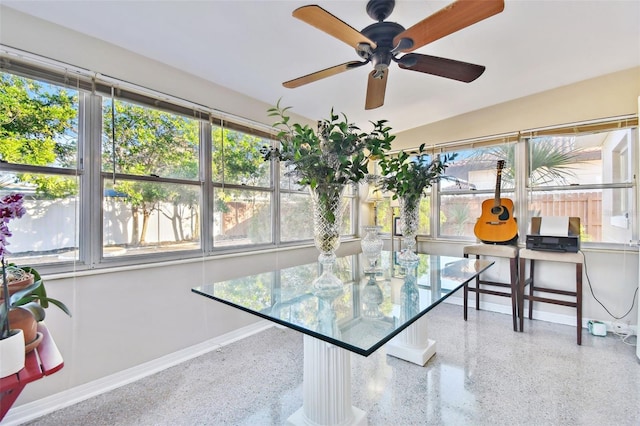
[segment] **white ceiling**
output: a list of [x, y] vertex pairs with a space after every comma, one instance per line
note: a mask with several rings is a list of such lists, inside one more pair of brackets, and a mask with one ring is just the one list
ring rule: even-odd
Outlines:
[[[238, 0], [234, 1], [141, 1], [137, 0], [117, 1], [26, 1], [0, 0], [4, 5], [109, 42], [271, 104], [280, 98], [297, 113], [314, 120], [328, 116], [330, 109], [346, 113], [350, 120], [362, 125], [371, 120], [386, 119], [396, 132], [589, 78], [640, 65], [640, 0], [529, 0], [507, 0], [502, 13], [420, 48], [416, 52], [485, 65], [487, 70], [477, 81], [468, 84], [398, 68], [396, 64], [391, 65], [384, 107], [365, 112], [364, 103], [369, 65], [294, 89], [283, 88], [282, 82], [325, 68], [359, 58], [350, 46], [292, 17], [291, 11], [311, 1]], [[450, 3], [446, 1], [399, 1], [389, 19], [407, 28]], [[317, 1], [320, 6], [359, 30], [373, 23], [365, 11], [366, 0], [356, 1]]]

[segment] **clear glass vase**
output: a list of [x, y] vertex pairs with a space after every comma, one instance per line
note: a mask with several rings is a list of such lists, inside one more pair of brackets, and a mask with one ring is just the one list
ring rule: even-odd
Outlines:
[[319, 294], [318, 297], [317, 331], [321, 334], [338, 339], [341, 339], [341, 331], [338, 324], [336, 313], [334, 307], [335, 299], [340, 295], [340, 291], [327, 294]]
[[381, 226], [364, 226], [363, 229], [364, 235], [361, 240], [361, 245], [362, 251], [369, 264], [368, 267], [365, 267], [365, 272], [374, 271], [376, 270], [377, 263], [383, 247], [383, 241], [380, 236]]
[[320, 252], [318, 259], [322, 267], [322, 273], [313, 283], [314, 291], [329, 293], [342, 289], [343, 284], [333, 273], [333, 265], [336, 259], [335, 252], [340, 244], [340, 236], [344, 211], [346, 206], [343, 195], [346, 185], [334, 184], [321, 184], [314, 188], [310, 188], [313, 210], [314, 238], [314, 244]]
[[366, 319], [382, 319], [384, 316], [380, 309], [380, 306], [383, 301], [383, 293], [376, 280], [376, 273], [370, 273], [366, 284], [362, 290], [361, 294], [362, 304], [362, 316]]
[[316, 247], [320, 252], [322, 256], [328, 257], [335, 256], [335, 252], [340, 244], [340, 233], [342, 225], [343, 214], [346, 206], [343, 195], [346, 185], [332, 184], [321, 184], [314, 188], [310, 188], [313, 209], [314, 241]]
[[400, 257], [401, 260], [410, 261], [415, 261], [419, 259], [415, 251], [416, 239], [419, 221], [419, 217], [420, 197], [411, 197], [408, 196], [399, 198], [400, 210], [400, 222], [403, 242]]
[[401, 288], [401, 306], [400, 315], [401, 321], [407, 321], [419, 313], [419, 290], [417, 284], [417, 271], [418, 261], [401, 260], [401, 264], [405, 269], [405, 277], [403, 285]]

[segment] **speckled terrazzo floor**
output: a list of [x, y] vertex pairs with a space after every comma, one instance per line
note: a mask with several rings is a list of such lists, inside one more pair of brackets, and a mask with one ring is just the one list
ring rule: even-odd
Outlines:
[[[582, 347], [575, 345], [575, 328], [538, 321], [526, 321], [524, 334], [511, 331], [511, 316], [470, 309], [468, 322], [462, 321], [462, 307], [442, 304], [429, 313], [429, 334], [437, 343], [437, 354], [423, 368], [385, 355], [384, 347], [368, 358], [352, 355], [352, 379], [353, 405], [367, 412], [368, 425], [640, 425], [640, 365], [635, 355], [635, 347], [625, 345], [617, 336], [595, 337], [584, 332]], [[36, 425], [280, 425], [302, 405], [302, 335], [294, 331], [275, 327], [165, 371], [30, 422]]]

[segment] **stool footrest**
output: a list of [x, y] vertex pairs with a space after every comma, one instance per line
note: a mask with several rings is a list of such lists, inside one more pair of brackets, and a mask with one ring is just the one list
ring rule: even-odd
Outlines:
[[576, 297], [577, 293], [574, 291], [563, 290], [547, 288], [539, 287], [534, 286], [533, 289], [534, 292], [544, 292], [557, 294]]
[[492, 281], [485, 280], [481, 280], [476, 284], [483, 285], [488, 285], [500, 287], [511, 288], [511, 284], [507, 283], [503, 283]]
[[497, 296], [512, 297], [511, 293], [508, 293], [502, 292], [486, 289], [480, 289], [469, 287], [468, 291], [473, 292], [478, 292], [476, 293], [495, 295]]
[[523, 295], [523, 300], [535, 301], [553, 304], [566, 306], [570, 307], [574, 307], [574, 308], [578, 306], [576, 302], [547, 298], [536, 296]]

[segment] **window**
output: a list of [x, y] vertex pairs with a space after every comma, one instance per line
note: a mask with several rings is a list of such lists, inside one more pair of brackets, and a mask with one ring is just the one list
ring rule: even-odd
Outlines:
[[[514, 200], [515, 177], [514, 168], [514, 161], [515, 144], [502, 141], [498, 144], [487, 143], [478, 148], [459, 149], [451, 152], [457, 153], [457, 157], [449, 166], [437, 186], [439, 193], [439, 236], [446, 238], [457, 238], [468, 239], [475, 238], [474, 229], [477, 219], [482, 213], [482, 205], [485, 200], [495, 200], [496, 195]], [[497, 166], [499, 160], [504, 160], [504, 167], [500, 171], [500, 179], [498, 183]], [[499, 188], [499, 195], [495, 190]]]
[[272, 243], [271, 192], [245, 189], [239, 189], [215, 188], [214, 193], [215, 200], [213, 229], [214, 247], [247, 245]]
[[530, 216], [575, 216], [581, 219], [581, 242], [601, 244], [602, 243], [625, 244], [634, 239], [632, 221], [634, 214], [632, 203], [635, 187], [631, 177], [638, 174], [637, 165], [631, 160], [636, 154], [632, 154], [638, 145], [635, 136], [637, 131], [634, 127], [615, 130], [594, 132], [571, 135], [553, 134], [527, 138], [528, 155], [527, 210]]
[[288, 242], [304, 240], [311, 240], [313, 237], [313, 227], [310, 221], [313, 214], [311, 199], [308, 191], [299, 193], [295, 192], [281, 192], [280, 197], [280, 240], [283, 242]]
[[[36, 264], [45, 273], [80, 269], [189, 257], [312, 241], [313, 229], [309, 222], [311, 207], [309, 191], [292, 183], [277, 163], [264, 162], [261, 147], [273, 144], [271, 128], [236, 117], [225, 116], [204, 107], [126, 83], [107, 80], [93, 73], [45, 59], [2, 55], [0, 71], [0, 195], [11, 192], [24, 192], [28, 214], [12, 225], [11, 262]], [[344, 224], [344, 235], [355, 235], [357, 194], [350, 189]]]
[[199, 152], [199, 120], [112, 98], [104, 98], [102, 102], [102, 128], [103, 236], [103, 257], [111, 258], [124, 255], [149, 254], [174, 250], [200, 250], [200, 211]]
[[60, 263], [78, 259], [78, 240], [80, 177], [81, 171], [78, 166], [78, 129], [80, 109], [80, 93], [75, 90], [15, 75], [0, 72], [0, 172], [0, 195], [18, 191], [25, 195], [24, 203], [27, 213], [22, 219], [11, 224], [12, 237], [10, 241], [11, 261], [19, 264]]
[[214, 188], [213, 239], [214, 248], [218, 248], [273, 243], [273, 228], [271, 176], [271, 162], [265, 162], [260, 151], [262, 147], [271, 143], [269, 140], [243, 132], [226, 128], [223, 122], [221, 126], [212, 126], [212, 176]]
[[[581, 240], [583, 245], [603, 247], [625, 244], [636, 238], [634, 221], [636, 205], [634, 176], [638, 174], [638, 166], [632, 159], [637, 157], [637, 131], [635, 118], [628, 121], [624, 118], [618, 121], [604, 122], [588, 125], [577, 125], [564, 129], [547, 129], [526, 134], [521, 137], [509, 136], [500, 140], [474, 141], [449, 148], [450, 152], [457, 152], [457, 159], [446, 169], [446, 175], [438, 183], [439, 227], [438, 237], [465, 240], [475, 239], [474, 228], [477, 219], [482, 213], [482, 202], [495, 198], [495, 186], [500, 184], [500, 198], [510, 198], [514, 203], [514, 214], [518, 222], [521, 242], [532, 216], [573, 216], [581, 218]], [[498, 179], [496, 168], [498, 159], [506, 163]]]

